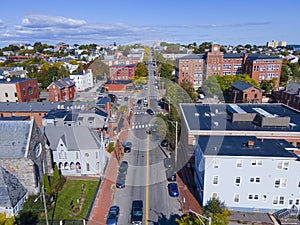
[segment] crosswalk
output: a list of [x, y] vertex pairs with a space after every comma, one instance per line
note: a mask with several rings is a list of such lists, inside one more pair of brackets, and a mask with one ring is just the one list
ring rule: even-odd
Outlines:
[[140, 129], [149, 128], [154, 126], [154, 124], [133, 124], [131, 128], [132, 129]]
[[[145, 111], [136, 111], [135, 110], [134, 115], [147, 114], [147, 112]], [[154, 114], [166, 114], [166, 113], [159, 111], [153, 111]]]
[[144, 100], [148, 99], [157, 100], [161, 99], [157, 96], [150, 96], [146, 97], [138, 97], [137, 100], [143, 100], [146, 99]]

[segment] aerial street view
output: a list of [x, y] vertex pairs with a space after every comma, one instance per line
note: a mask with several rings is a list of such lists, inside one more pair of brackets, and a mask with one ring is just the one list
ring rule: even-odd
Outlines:
[[77, 1], [16, 1], [1, 4], [0, 27], [0, 224], [7, 225], [259, 225], [300, 225], [300, 64], [299, 1], [294, 0], [284, 3], [270, 1], [162, 1]]

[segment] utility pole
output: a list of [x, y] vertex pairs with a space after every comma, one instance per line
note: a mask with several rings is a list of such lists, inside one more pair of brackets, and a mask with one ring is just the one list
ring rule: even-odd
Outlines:
[[44, 189], [44, 184], [42, 187], [42, 192], [43, 202], [45, 215], [46, 221], [46, 225], [49, 225], [48, 218], [48, 214], [47, 209], [45, 196]]
[[177, 145], [178, 139], [178, 121], [175, 121], [175, 128], [176, 132], [175, 141], [175, 166], [177, 165], [177, 161], [178, 147], [178, 143]]

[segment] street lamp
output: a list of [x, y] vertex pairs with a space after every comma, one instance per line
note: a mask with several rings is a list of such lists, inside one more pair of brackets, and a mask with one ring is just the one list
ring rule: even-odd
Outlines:
[[205, 225], [205, 224], [202, 220], [201, 218], [208, 220], [209, 225], [211, 225], [211, 217], [206, 217], [193, 211], [194, 210], [189, 209], [189, 213], [190, 212], [194, 214], [195, 214], [202, 224]]
[[175, 136], [176, 134], [175, 139], [175, 167], [177, 163], [177, 154], [178, 148], [177, 144], [178, 138], [178, 120], [177, 122], [176, 120], [174, 125], [174, 121], [170, 120], [166, 120], [169, 122], [175, 127]]

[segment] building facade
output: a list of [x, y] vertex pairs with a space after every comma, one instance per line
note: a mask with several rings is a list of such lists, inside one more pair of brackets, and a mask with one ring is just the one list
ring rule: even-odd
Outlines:
[[272, 94], [273, 102], [285, 104], [298, 110], [300, 110], [300, 84], [292, 83], [288, 83], [283, 90], [275, 91]]
[[62, 78], [57, 81], [53, 82], [48, 86], [49, 100], [51, 102], [59, 102], [70, 101], [74, 99], [75, 95], [75, 82], [69, 78]]
[[[244, 73], [249, 74], [251, 78], [255, 80], [259, 83], [263, 80], [270, 80], [274, 78], [277, 79], [277, 88], [279, 85], [282, 62], [282, 59], [278, 57], [262, 55], [258, 54], [224, 54], [220, 49], [220, 45], [216, 43], [212, 43], [210, 49], [207, 53], [203, 54], [191, 55], [186, 56], [176, 59], [175, 76], [176, 82], [181, 83], [183, 79], [189, 80], [194, 87], [196, 89], [201, 86], [202, 82], [212, 75], [236, 75]], [[202, 73], [202, 81], [199, 86], [199, 73]], [[203, 60], [200, 63], [199, 60]]]
[[75, 83], [76, 91], [84, 91], [90, 88], [94, 87], [94, 81], [93, 74], [91, 69], [89, 69], [85, 72], [84, 70], [83, 73], [76, 74], [72, 74], [70, 75], [70, 79], [72, 79]]
[[0, 79], [0, 102], [27, 102], [40, 101], [38, 82], [36, 78], [30, 79], [22, 78], [16, 79], [10, 78], [6, 78], [8, 79]]
[[135, 64], [125, 65], [127, 64], [116, 64], [118, 65], [113, 65], [109, 67], [109, 80], [129, 80], [135, 75], [135, 71], [136, 67]]
[[215, 197], [225, 202], [227, 208], [231, 210], [249, 212], [268, 212], [273, 213], [281, 209], [291, 209], [293, 206], [300, 210], [300, 195], [299, 191], [300, 183], [300, 179], [295, 179], [300, 174], [300, 166], [299, 157], [291, 151], [292, 147], [289, 143], [281, 139], [274, 140], [268, 139], [258, 139], [254, 137], [248, 137], [232, 136], [222, 137], [221, 142], [218, 137], [200, 136], [195, 151], [195, 174], [194, 179], [198, 192], [200, 201], [204, 206], [210, 198]]
[[230, 94], [231, 99], [230, 97], [232, 103], [262, 103], [262, 91], [261, 89], [251, 85], [251, 84], [244, 82], [239, 80], [239, 81], [234, 82], [231, 87]]

